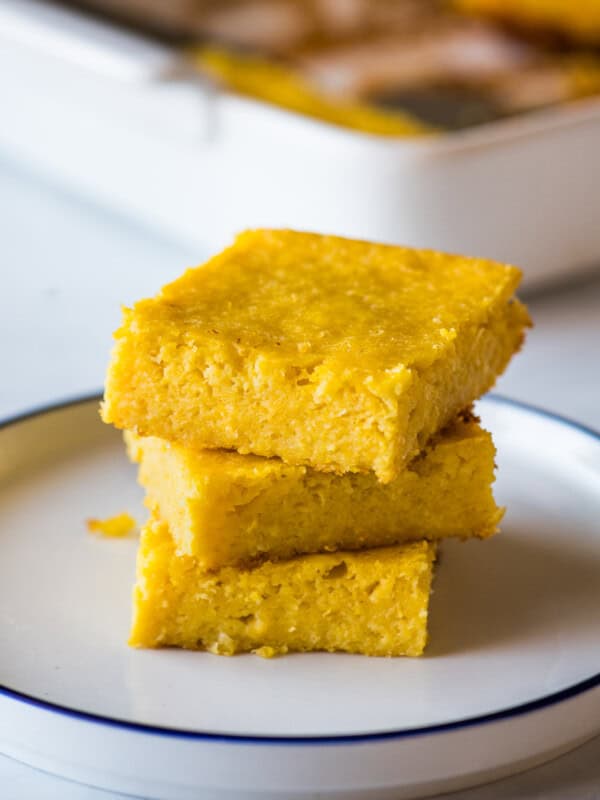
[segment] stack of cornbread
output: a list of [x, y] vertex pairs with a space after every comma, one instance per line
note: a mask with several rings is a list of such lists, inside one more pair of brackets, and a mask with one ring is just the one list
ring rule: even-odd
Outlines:
[[257, 230], [241, 234], [231, 248], [162, 289], [158, 296], [126, 309], [109, 370], [102, 413], [104, 420], [125, 430], [128, 450], [138, 469], [152, 515], [141, 535], [131, 643], [138, 646], [180, 646], [227, 654], [251, 651], [267, 656], [289, 651], [336, 650], [374, 655], [420, 655], [426, 643], [428, 606], [437, 541], [448, 536], [485, 538], [495, 532], [502, 513], [492, 497], [495, 451], [491, 438], [468, 411], [473, 401], [491, 387], [521, 343], [529, 318], [523, 305], [513, 297], [520, 275], [517, 269], [489, 261], [283, 230]]

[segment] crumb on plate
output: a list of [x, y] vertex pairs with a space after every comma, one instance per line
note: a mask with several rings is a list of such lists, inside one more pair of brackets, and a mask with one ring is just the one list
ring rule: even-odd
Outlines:
[[89, 532], [101, 534], [103, 536], [111, 538], [119, 538], [127, 536], [137, 528], [136, 520], [126, 512], [124, 512], [105, 519], [100, 519], [92, 518], [87, 520], [87, 527]]

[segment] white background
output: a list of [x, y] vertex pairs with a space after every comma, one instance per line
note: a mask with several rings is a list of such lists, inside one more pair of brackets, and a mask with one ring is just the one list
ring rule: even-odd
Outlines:
[[[14, 166], [0, 160], [0, 420], [41, 405], [100, 391], [111, 341], [111, 332], [119, 321], [119, 305], [155, 292], [162, 283], [178, 275], [184, 267], [202, 261], [206, 254], [189, 251], [153, 232], [62, 192]], [[600, 272], [564, 287], [528, 298], [536, 324], [525, 349], [499, 383], [499, 392], [562, 414], [600, 430]], [[600, 797], [600, 738], [573, 753], [535, 770], [489, 786], [452, 795], [457, 800], [594, 800]], [[5, 800], [98, 800], [118, 797], [48, 776], [0, 756], [0, 799]]]

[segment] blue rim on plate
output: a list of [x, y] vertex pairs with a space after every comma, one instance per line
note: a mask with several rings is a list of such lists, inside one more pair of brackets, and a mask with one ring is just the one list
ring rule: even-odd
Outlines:
[[[414, 728], [362, 734], [311, 736], [257, 736], [207, 732], [156, 726], [119, 719], [79, 710], [34, 697], [0, 684], [0, 697], [5, 697], [49, 712], [99, 725], [123, 729], [143, 734], [176, 738], [238, 744], [303, 745], [334, 745], [357, 744], [437, 734], [504, 720], [531, 713], [570, 699], [600, 686], [600, 672], [591, 677], [564, 689], [531, 701], [494, 712], [450, 722]], [[503, 396], [492, 394], [486, 396], [486, 400], [518, 408], [528, 413], [546, 418], [584, 434], [600, 442], [600, 433], [561, 415]], [[87, 403], [100, 400], [102, 394], [94, 393], [34, 409], [0, 421], [0, 431], [6, 428], [52, 412]]]

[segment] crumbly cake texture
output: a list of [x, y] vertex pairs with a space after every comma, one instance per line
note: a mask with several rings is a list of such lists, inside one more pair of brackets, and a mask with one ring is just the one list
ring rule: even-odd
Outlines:
[[393, 480], [408, 460], [417, 455], [431, 437], [491, 386], [522, 342], [524, 328], [530, 324], [526, 309], [513, 295], [520, 278], [520, 270], [491, 261], [284, 230], [254, 230], [239, 235], [232, 247], [163, 288], [159, 295], [125, 310], [108, 373], [102, 413], [105, 421], [143, 436], [155, 436], [193, 448], [227, 448], [339, 473], [374, 470], [382, 483]]
[[596, 44], [600, 42], [600, 3], [596, 0], [453, 0], [459, 10], [471, 13], [484, 14], [533, 29], [539, 29], [557, 32], [581, 42]]
[[134, 617], [129, 644], [139, 647], [175, 646], [190, 649], [205, 649], [223, 656], [252, 651], [267, 657], [293, 651], [343, 651], [375, 656], [421, 655], [426, 645], [428, 605], [435, 557], [435, 544], [424, 542], [371, 550], [302, 556], [288, 561], [264, 563], [251, 569], [225, 567], [215, 572], [205, 572], [192, 556], [178, 556], [166, 524], [153, 518], [142, 531], [137, 568], [137, 584], [134, 590]]
[[154, 437], [140, 438], [127, 432], [125, 436], [130, 457], [139, 463], [139, 480], [147, 492], [147, 506], [167, 522], [178, 552], [195, 556], [200, 566], [210, 570], [226, 565], [247, 564], [266, 555], [273, 560], [290, 558], [298, 554], [393, 545], [410, 540], [450, 537], [487, 537], [495, 532], [503, 512], [495, 504], [491, 488], [494, 478], [495, 449], [490, 434], [483, 430], [474, 419], [459, 419], [435, 439], [391, 484], [381, 484], [373, 473], [339, 475], [324, 473], [302, 466], [288, 466], [278, 459], [270, 459], [220, 450], [193, 451]]

